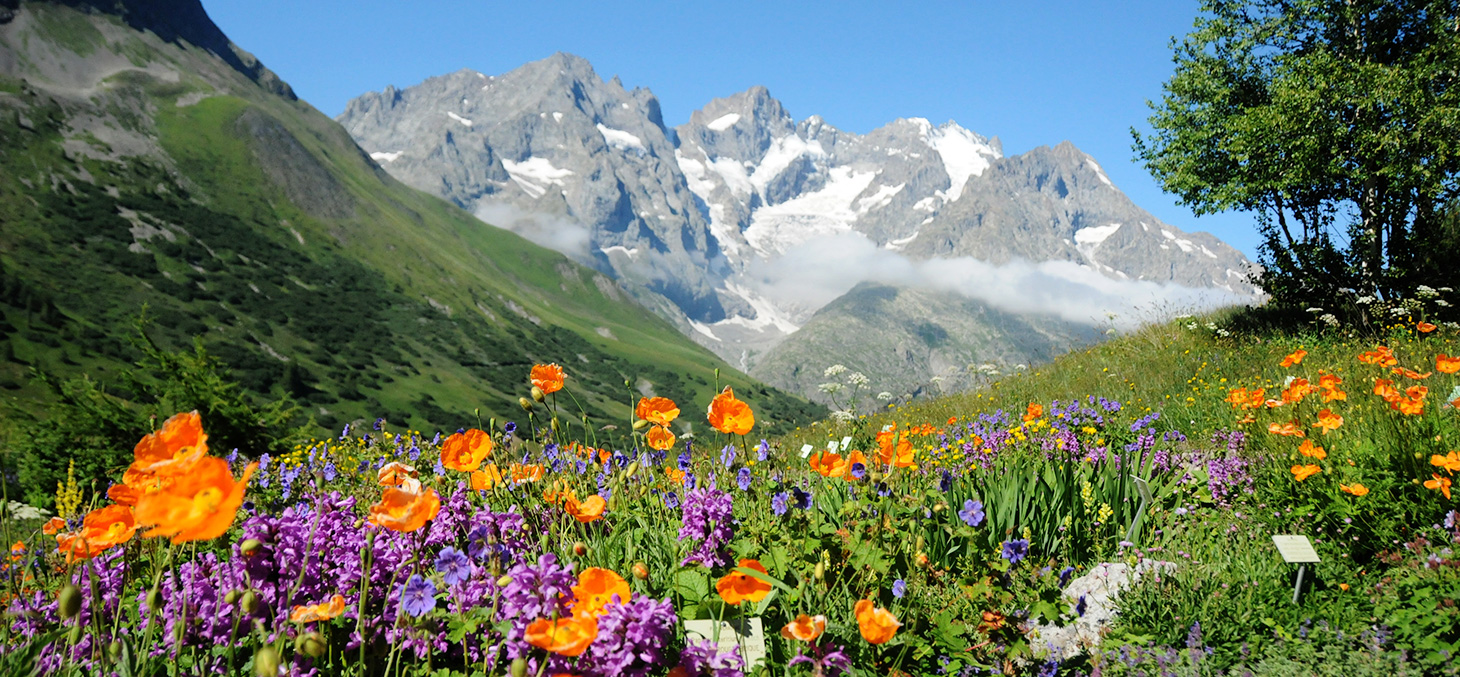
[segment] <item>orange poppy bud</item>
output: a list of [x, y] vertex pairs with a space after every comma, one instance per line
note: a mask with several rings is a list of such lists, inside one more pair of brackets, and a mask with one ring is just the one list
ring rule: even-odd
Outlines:
[[871, 600], [862, 599], [855, 604], [854, 611], [862, 637], [871, 644], [881, 644], [885, 643], [893, 638], [901, 624], [890, 612], [883, 608], [876, 608]]
[[570, 606], [574, 616], [600, 616], [611, 603], [626, 604], [631, 598], [630, 588], [626, 580], [614, 571], [596, 567], [589, 567], [579, 574], [577, 584], [572, 587], [574, 598]]
[[440, 454], [442, 467], [465, 472], [477, 471], [483, 461], [491, 455], [494, 444], [487, 432], [477, 429], [470, 429], [462, 433], [454, 433], [443, 441]]
[[814, 641], [823, 634], [826, 624], [826, 616], [820, 615], [813, 617], [806, 614], [801, 614], [782, 628], [780, 632], [781, 636], [789, 640], [797, 640], [807, 642]]
[[641, 580], [646, 580], [649, 576], [649, 570], [646, 564], [642, 562], [636, 562], [632, 567], [631, 571], [635, 578]]
[[[718, 593], [727, 604], [738, 605], [746, 601], [757, 603], [766, 597], [772, 589], [772, 585], [755, 577], [737, 571], [733, 571], [717, 581], [716, 588]], [[737, 565], [741, 568], [751, 569], [768, 575], [768, 570], [756, 559], [741, 559]]]
[[744, 402], [736, 398], [731, 387], [727, 385], [720, 394], [716, 395], [709, 406], [707, 413], [707, 419], [711, 426], [722, 433], [744, 435], [751, 431], [755, 421], [751, 408]]
[[575, 616], [552, 621], [545, 619], [539, 619], [526, 626], [524, 637], [528, 643], [534, 646], [563, 656], [576, 657], [583, 653], [596, 638], [598, 631], [597, 619], [592, 616]]
[[327, 602], [314, 605], [302, 605], [294, 607], [289, 617], [290, 622], [301, 623], [324, 621], [337, 617], [345, 611], [345, 601], [342, 595], [336, 594]]
[[563, 388], [565, 375], [563, 369], [555, 363], [545, 365], [534, 365], [530, 372], [530, 379], [533, 386], [540, 389], [547, 394], [554, 393]]
[[434, 489], [427, 489], [420, 493], [415, 493], [392, 487], [386, 489], [380, 502], [370, 506], [370, 523], [379, 526], [403, 533], [415, 531], [437, 516], [440, 508], [440, 499]]

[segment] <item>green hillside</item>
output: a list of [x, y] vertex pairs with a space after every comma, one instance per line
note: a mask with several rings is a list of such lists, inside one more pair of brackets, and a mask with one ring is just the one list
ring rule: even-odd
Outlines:
[[455, 429], [476, 417], [522, 418], [515, 400], [527, 392], [527, 372], [534, 362], [563, 363], [574, 393], [595, 427], [625, 421], [631, 395], [652, 390], [694, 408], [709, 400], [718, 367], [721, 381], [765, 412], [763, 429], [769, 433], [814, 417], [819, 408], [760, 384], [735, 371], [633, 301], [612, 280], [393, 180], [360, 150], [338, 125], [302, 101], [246, 54], [233, 48], [229, 60], [180, 38], [214, 26], [159, 26], [137, 31], [141, 11], [121, 16], [28, 2], [0, 31], [0, 334], [0, 377], [8, 412], [39, 411], [47, 393], [28, 376], [35, 370], [65, 376], [86, 374], [103, 383], [136, 358], [130, 325], [147, 309], [150, 337], [163, 347], [184, 347], [197, 335], [258, 396], [289, 395], [304, 405], [321, 430], [379, 416], [419, 429]]

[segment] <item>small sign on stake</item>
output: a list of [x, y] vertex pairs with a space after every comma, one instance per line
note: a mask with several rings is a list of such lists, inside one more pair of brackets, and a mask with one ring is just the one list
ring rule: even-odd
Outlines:
[[706, 640], [717, 641], [719, 652], [731, 651], [739, 655], [744, 659], [747, 672], [765, 662], [766, 644], [761, 620], [758, 616], [731, 621], [719, 621], [718, 633], [716, 628], [717, 620], [684, 620], [683, 624], [687, 641]]
[[852, 436], [846, 436], [841, 439], [840, 444], [841, 448], [845, 449], [849, 448], [852, 440]]
[[814, 448], [812, 444], [804, 444], [802, 448], [801, 447], [800, 457], [804, 459], [808, 457]]
[[1284, 561], [1290, 564], [1295, 563], [1300, 564], [1292, 598], [1294, 604], [1298, 603], [1305, 575], [1307, 564], [1321, 562], [1308, 537], [1300, 535], [1274, 535], [1272, 539]]
[[834, 454], [838, 452], [839, 446], [838, 442], [836, 440], [832, 440], [827, 443], [827, 451]]

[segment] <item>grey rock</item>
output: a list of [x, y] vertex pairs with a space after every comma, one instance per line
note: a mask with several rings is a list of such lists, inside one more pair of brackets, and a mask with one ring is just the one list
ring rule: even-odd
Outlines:
[[[1048, 650], [1050, 658], [1062, 661], [1070, 659], [1098, 645], [1114, 622], [1116, 615], [1116, 600], [1120, 593], [1130, 588], [1147, 575], [1169, 575], [1177, 569], [1177, 564], [1168, 561], [1142, 560], [1133, 566], [1123, 563], [1103, 563], [1097, 565], [1084, 575], [1071, 581], [1062, 591], [1069, 604], [1070, 615], [1078, 617], [1073, 623], [1063, 626], [1042, 623], [1035, 626], [1030, 633], [1030, 645], [1035, 651]], [[1083, 615], [1077, 615], [1075, 610], [1082, 596], [1086, 607]]]

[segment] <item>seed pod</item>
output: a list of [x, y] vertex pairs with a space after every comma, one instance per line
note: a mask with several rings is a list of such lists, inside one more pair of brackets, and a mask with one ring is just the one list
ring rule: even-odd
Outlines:
[[581, 541], [575, 541], [572, 547], [575, 556], [582, 557], [586, 555], [588, 551], [587, 545]]
[[303, 634], [296, 643], [296, 650], [312, 658], [318, 658], [326, 653], [327, 645], [324, 636], [317, 631], [313, 631]]
[[631, 569], [632, 574], [636, 579], [645, 580], [649, 577], [649, 570], [647, 566], [644, 562], [636, 562]]
[[262, 542], [256, 539], [247, 539], [240, 544], [239, 549], [241, 554], [245, 556], [252, 556], [258, 552], [262, 546]]
[[545, 401], [545, 393], [539, 386], [533, 386], [531, 392], [531, 396], [534, 401], [541, 403]]
[[641, 432], [649, 427], [650, 423], [644, 419], [636, 419], [632, 425], [633, 430]]
[[81, 592], [78, 587], [73, 584], [68, 583], [59, 591], [58, 602], [60, 616], [64, 619], [68, 620], [75, 617], [79, 612], [81, 608], [82, 600]]
[[255, 613], [259, 607], [259, 603], [255, 594], [251, 589], [244, 592], [240, 599], [240, 607], [245, 613], [250, 615]]
[[527, 412], [533, 412], [533, 402], [529, 399], [524, 397], [520, 397], [518, 401], [519, 405]]
[[513, 660], [510, 667], [510, 673], [511, 677], [525, 677], [528, 671], [528, 661], [524, 658], [520, 657]]
[[237, 589], [231, 590], [225, 594], [224, 601], [226, 605], [231, 606], [237, 603], [241, 593]]
[[277, 652], [272, 647], [266, 646], [255, 653], [254, 660], [254, 673], [256, 677], [276, 677], [279, 669], [280, 658]]
[[631, 477], [635, 475], [639, 468], [639, 463], [637, 460], [630, 463], [628, 467], [626, 472], [627, 476]]

